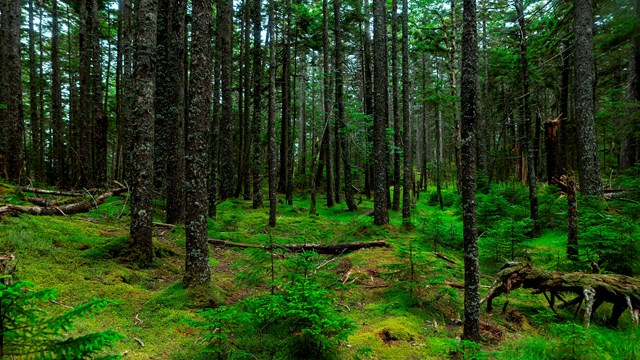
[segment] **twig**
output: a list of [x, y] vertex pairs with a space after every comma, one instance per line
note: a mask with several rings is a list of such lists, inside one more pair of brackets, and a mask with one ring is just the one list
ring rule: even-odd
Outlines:
[[144, 342], [140, 339], [138, 338], [134, 338], [134, 339], [141, 347], [145, 347], [145, 346]]
[[340, 303], [338, 304], [344, 307], [350, 312], [351, 310], [346, 304]]

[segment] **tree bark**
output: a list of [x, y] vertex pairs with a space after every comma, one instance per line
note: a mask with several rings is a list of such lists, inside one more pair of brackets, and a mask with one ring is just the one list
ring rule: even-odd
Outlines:
[[403, 223], [407, 224], [410, 223], [411, 211], [411, 192], [413, 181], [412, 139], [411, 129], [410, 96], [409, 61], [410, 63], [408, 46], [409, 42], [408, 17], [409, 12], [408, 7], [408, 0], [403, 0], [402, 31], [402, 84], [403, 122], [403, 175], [404, 179], [403, 186], [403, 200], [402, 215]]
[[399, 102], [398, 49], [397, 41], [398, 33], [398, 18], [397, 14], [398, 8], [397, 0], [392, 0], [391, 21], [391, 61], [392, 83], [392, 114], [394, 134], [393, 137], [394, 141], [392, 155], [393, 153], [393, 174], [392, 178], [393, 186], [393, 196], [391, 208], [396, 211], [399, 209], [401, 189], [400, 188], [401, 179], [400, 160], [400, 140], [402, 137], [402, 129], [400, 121]]
[[574, 261], [578, 260], [579, 251], [578, 244], [578, 213], [577, 206], [576, 187], [575, 178], [571, 177], [563, 177], [562, 181], [566, 179], [567, 191], [568, 228], [567, 253], [567, 258]]
[[575, 41], [574, 48], [575, 54], [574, 63], [576, 80], [576, 95], [575, 102], [578, 131], [578, 154], [580, 189], [583, 195], [603, 196], [603, 188], [600, 176], [600, 167], [596, 140], [593, 97], [594, 75], [592, 28], [593, 23], [592, 14], [592, 0], [575, 0], [574, 8], [575, 24]]
[[[329, 52], [329, 17], [328, 0], [323, 0], [323, 89], [324, 93], [323, 100], [324, 110], [323, 117], [326, 129], [326, 132], [323, 133], [321, 149], [322, 164], [319, 165], [318, 170], [319, 174], [321, 175], [322, 166], [326, 166], [326, 203], [329, 208], [334, 207], [334, 193], [331, 160], [331, 149], [330, 145], [331, 131], [331, 80]], [[320, 181], [321, 176], [316, 177], [316, 182]]]
[[268, 108], [268, 174], [269, 178], [268, 182], [269, 202], [270, 206], [269, 211], [269, 227], [275, 227], [276, 223], [276, 211], [277, 201], [276, 190], [277, 186], [276, 181], [276, 156], [275, 123], [275, 80], [276, 75], [275, 40], [274, 27], [275, 29], [275, 15], [274, 0], [269, 0], [269, 14], [267, 35], [267, 39], [269, 43], [269, 92], [268, 99], [269, 103]]
[[101, 35], [100, 26], [100, 20], [98, 6], [98, 0], [91, 0], [90, 15], [90, 25], [92, 53], [92, 71], [91, 75], [92, 81], [92, 117], [93, 129], [92, 150], [93, 157], [92, 162], [93, 166], [92, 171], [95, 184], [99, 186], [105, 185], [107, 181], [107, 143], [108, 117], [103, 112], [102, 79], [101, 47], [100, 40]]
[[262, 159], [261, 125], [262, 95], [262, 79], [263, 75], [262, 62], [261, 37], [262, 28], [261, 24], [262, 20], [261, 11], [261, 0], [253, 0], [252, 4], [253, 8], [251, 13], [253, 25], [253, 48], [252, 52], [253, 58], [253, 86], [252, 97], [253, 103], [252, 126], [252, 141], [253, 145], [252, 162], [253, 204], [254, 209], [261, 208], [263, 199], [261, 171]]
[[41, 133], [39, 127], [38, 98], [37, 87], [40, 82], [37, 78], [36, 65], [35, 42], [34, 15], [34, 11], [33, 0], [28, 0], [28, 17], [29, 35], [28, 42], [29, 64], [29, 120], [31, 131], [31, 136], [32, 148], [28, 164], [32, 173], [30, 175], [37, 180], [43, 180], [43, 169], [39, 167], [40, 164], [39, 157], [41, 150], [42, 142], [40, 137]]
[[80, 0], [78, 17], [80, 22], [79, 31], [79, 102], [77, 127], [76, 131], [78, 148], [74, 149], [78, 158], [77, 173], [74, 180], [78, 186], [86, 186], [92, 184], [93, 180], [91, 148], [92, 121], [91, 114], [91, 96], [90, 92], [91, 84], [91, 56], [92, 52], [90, 22], [90, 15], [87, 9], [87, 0]]
[[233, 119], [232, 106], [232, 92], [233, 52], [232, 43], [233, 19], [232, 0], [217, 0], [220, 16], [218, 25], [218, 43], [217, 45], [220, 49], [221, 71], [222, 104], [220, 122], [220, 153], [225, 155], [220, 156], [220, 173], [226, 175], [221, 177], [219, 195], [221, 201], [233, 196], [234, 191], [233, 186], [233, 165], [232, 161], [233, 157], [232, 144], [233, 137], [232, 132]]
[[11, 0], [2, 0], [0, 11], [2, 15], [0, 26], [0, 38], [2, 55], [0, 61], [3, 65], [0, 86], [0, 103], [5, 104], [0, 109], [0, 142], [0, 175], [15, 182], [20, 182], [23, 174], [23, 153], [22, 141], [24, 129], [22, 106], [21, 62], [20, 49], [20, 15], [21, 7], [19, 2]]
[[131, 112], [132, 120], [130, 131], [132, 151], [131, 162], [131, 226], [130, 235], [133, 248], [137, 251], [136, 255], [141, 266], [148, 267], [153, 264], [155, 255], [152, 239], [152, 210], [153, 164], [154, 126], [155, 115], [154, 104], [156, 65], [155, 61], [156, 39], [157, 9], [157, 0], [139, 0], [136, 10], [136, 44], [134, 77], [135, 81], [135, 98]]
[[185, 224], [186, 244], [185, 274], [183, 280], [185, 287], [204, 286], [208, 285], [211, 279], [209, 260], [207, 216], [208, 206], [207, 190], [208, 148], [212, 84], [211, 38], [212, 34], [212, 4], [210, 0], [193, 0], [193, 13], [191, 49], [191, 73], [189, 91], [189, 112], [186, 127], [186, 184], [185, 188], [187, 207]]
[[52, 71], [51, 88], [51, 120], [53, 143], [52, 165], [53, 173], [52, 178], [59, 182], [60, 187], [66, 187], [67, 183], [64, 142], [64, 129], [62, 117], [62, 106], [61, 83], [60, 66], [59, 55], [58, 4], [57, 0], [52, 0], [52, 8], [51, 15], [52, 19], [51, 32], [51, 67]]
[[463, 0], [463, 29], [462, 42], [461, 97], [462, 118], [461, 129], [461, 165], [463, 220], [465, 283], [464, 316], [464, 322], [463, 339], [479, 342], [480, 338], [479, 327], [480, 317], [479, 290], [479, 271], [477, 233], [475, 181], [475, 127], [477, 119], [477, 41], [476, 18], [476, 0]]
[[386, 1], [382, 0], [374, 0], [374, 50], [375, 60], [374, 65], [375, 101], [373, 135], [373, 151], [374, 169], [373, 173], [374, 199], [374, 224], [381, 225], [389, 222], [387, 206], [387, 192], [388, 188], [386, 175], [387, 159], [386, 128], [388, 121], [388, 111], [387, 88], [388, 79], [387, 66], [387, 41], [386, 18]]

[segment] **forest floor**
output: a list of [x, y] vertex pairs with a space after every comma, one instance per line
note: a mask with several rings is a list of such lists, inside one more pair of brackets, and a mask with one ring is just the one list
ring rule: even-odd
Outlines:
[[[349, 213], [343, 203], [327, 210], [320, 198], [317, 217], [308, 215], [308, 202], [301, 193], [292, 206], [279, 203], [276, 228], [267, 229], [267, 208], [252, 210], [250, 201], [230, 200], [218, 205], [218, 220], [209, 222], [210, 238], [257, 244], [282, 243], [327, 243], [384, 240], [391, 246], [384, 248], [363, 249], [340, 255], [314, 255], [307, 258], [307, 273], [317, 284], [330, 292], [334, 310], [354, 322], [356, 330], [333, 348], [327, 357], [345, 359], [640, 359], [640, 331], [631, 322], [628, 312], [623, 315], [617, 329], [607, 328], [603, 319], [610, 313], [610, 306], [603, 305], [595, 316], [591, 327], [585, 331], [571, 309], [559, 310], [559, 318], [551, 312], [544, 297], [521, 289], [511, 293], [506, 311], [500, 312], [506, 297], [496, 298], [493, 314], [482, 309], [481, 323], [482, 347], [459, 341], [462, 330], [463, 297], [462, 226], [459, 202], [453, 191], [445, 190], [446, 208], [442, 211], [434, 205], [430, 192], [422, 193], [413, 211], [412, 230], [402, 227], [400, 212], [390, 211], [390, 225], [373, 227], [371, 215], [372, 202], [362, 198], [359, 211]], [[127, 337], [109, 350], [108, 354], [126, 354], [126, 359], [206, 359], [204, 335], [184, 321], [200, 319], [199, 309], [236, 304], [241, 299], [270, 292], [271, 258], [265, 250], [211, 247], [212, 290], [184, 290], [181, 283], [185, 249], [184, 227], [155, 227], [154, 240], [158, 256], [157, 265], [150, 269], [139, 269], [129, 258], [126, 249], [129, 221], [126, 196], [114, 196], [89, 213], [66, 216], [3, 216], [0, 220], [0, 254], [14, 254], [18, 261], [16, 277], [36, 284], [35, 288], [58, 288], [58, 301], [44, 304], [42, 309], [54, 314], [95, 298], [107, 298], [118, 303], [89, 318], [80, 319], [72, 333], [77, 335], [112, 328]], [[512, 208], [526, 208], [526, 190], [518, 185], [508, 185], [479, 199], [480, 248], [482, 279], [481, 297], [485, 295], [503, 261], [510, 257], [550, 270], [567, 268], [565, 257], [566, 231], [565, 218], [566, 201], [555, 192], [541, 195], [541, 213], [546, 222], [541, 234], [532, 239], [525, 235], [522, 221], [514, 218]], [[286, 282], [292, 273], [302, 271], [291, 263], [296, 254], [279, 252], [274, 261], [275, 282]], [[31, 194], [17, 192], [9, 185], [1, 185], [0, 195], [5, 203], [24, 204]], [[250, 354], [247, 358], [286, 358], [279, 349], [267, 356]], [[157, 222], [164, 221], [163, 204], [157, 202], [154, 217]], [[624, 216], [608, 208], [604, 216]]]

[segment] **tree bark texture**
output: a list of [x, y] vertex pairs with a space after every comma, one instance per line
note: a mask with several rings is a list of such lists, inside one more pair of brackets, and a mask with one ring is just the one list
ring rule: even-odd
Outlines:
[[269, 0], [269, 18], [268, 23], [267, 38], [269, 42], [269, 69], [268, 122], [267, 126], [268, 134], [268, 174], [269, 178], [268, 182], [269, 202], [269, 227], [275, 227], [276, 223], [276, 214], [277, 200], [276, 191], [277, 187], [276, 180], [276, 150], [275, 117], [275, 85], [276, 77], [275, 38], [274, 30], [275, 26], [275, 15], [274, 0]]
[[188, 204], [185, 223], [186, 243], [185, 275], [183, 280], [185, 287], [202, 286], [208, 285], [211, 279], [209, 263], [207, 214], [208, 210], [207, 178], [209, 162], [208, 156], [212, 83], [211, 39], [212, 33], [212, 4], [210, 0], [193, 0], [193, 10], [191, 60], [191, 74], [189, 88], [189, 112], [186, 127], [185, 193]]
[[475, 181], [475, 127], [477, 119], [477, 41], [476, 18], [476, 0], [463, 0], [462, 62], [461, 93], [462, 120], [461, 127], [461, 170], [463, 217], [464, 254], [465, 276], [464, 323], [463, 339], [479, 342], [480, 338], [479, 327], [480, 315], [479, 292], [479, 265], [478, 256]]
[[57, 0], [52, 0], [52, 9], [51, 14], [52, 18], [51, 33], [51, 67], [52, 71], [51, 88], [51, 120], [53, 143], [52, 165], [53, 173], [52, 178], [56, 180], [61, 187], [66, 187], [67, 183], [64, 140], [64, 127], [62, 117], [62, 106], [61, 83], [59, 51], [59, 37], [58, 4]]
[[28, 42], [29, 64], [29, 124], [30, 124], [32, 148], [28, 164], [30, 168], [31, 175], [37, 180], [43, 180], [44, 177], [41, 159], [43, 143], [41, 140], [41, 133], [38, 109], [39, 104], [38, 93], [38, 85], [40, 82], [37, 78], [36, 64], [35, 45], [34, 12], [33, 0], [28, 0], [28, 19], [29, 33]]
[[386, 175], [387, 159], [386, 128], [388, 121], [388, 108], [387, 89], [388, 85], [387, 56], [386, 1], [382, 0], [374, 0], [374, 86], [375, 97], [374, 106], [373, 145], [373, 157], [374, 165], [373, 176], [374, 198], [374, 224], [381, 225], [388, 223], [389, 220], [387, 206], [387, 182]]
[[2, 7], [0, 11], [2, 15], [0, 27], [1, 56], [0, 61], [2, 65], [0, 88], [0, 103], [7, 105], [0, 107], [0, 155], [0, 175], [10, 180], [19, 182], [23, 174], [23, 153], [22, 141], [24, 129], [23, 121], [21, 71], [20, 40], [20, 13], [21, 9], [20, 1], [12, 0], [1, 0]]
[[391, 19], [391, 55], [392, 89], [392, 117], [394, 133], [393, 134], [393, 173], [392, 177], [393, 187], [393, 195], [391, 208], [396, 211], [399, 209], [401, 192], [400, 187], [401, 180], [400, 159], [400, 140], [402, 137], [402, 129], [400, 121], [399, 96], [398, 55], [398, 47], [397, 43], [398, 31], [398, 15], [397, 17], [398, 7], [397, 0], [392, 0]]
[[232, 44], [233, 20], [232, 0], [217, 0], [220, 14], [218, 26], [218, 44], [221, 54], [221, 78], [222, 100], [220, 123], [220, 159], [220, 174], [223, 174], [220, 179], [220, 200], [224, 200], [232, 196], [234, 192], [233, 185], [233, 151], [232, 142], [233, 138], [232, 129], [233, 125], [232, 96], [233, 51]]
[[411, 190], [413, 182], [412, 139], [411, 132], [412, 126], [411, 122], [410, 101], [410, 94], [411, 90], [410, 85], [409, 60], [409, 51], [408, 47], [409, 41], [408, 18], [409, 11], [408, 8], [408, 0], [403, 0], [402, 29], [402, 77], [403, 131], [403, 198], [402, 215], [403, 223], [409, 223], [411, 215]]
[[575, 0], [574, 6], [575, 26], [575, 43], [574, 47], [575, 55], [574, 63], [576, 82], [575, 97], [576, 116], [578, 129], [577, 133], [578, 141], [578, 163], [580, 190], [583, 195], [603, 196], [603, 188], [601, 180], [595, 129], [593, 93], [594, 79], [594, 70], [592, 34], [593, 19], [592, 14], [592, 0]]
[[91, 64], [92, 108], [92, 127], [93, 131], [91, 143], [92, 155], [92, 170], [94, 183], [99, 186], [104, 186], [107, 181], [107, 144], [108, 116], [103, 113], [102, 78], [101, 46], [100, 41], [101, 34], [100, 27], [100, 21], [98, 5], [98, 0], [91, 0], [90, 7], [90, 26], [92, 54]]
[[[331, 77], [330, 68], [329, 45], [329, 15], [328, 0], [323, 0], [323, 89], [324, 93], [323, 100], [323, 104], [324, 108], [323, 117], [325, 123], [326, 131], [323, 133], [321, 149], [322, 164], [318, 167], [318, 173], [321, 175], [322, 165], [326, 166], [326, 203], [329, 208], [334, 206], [334, 194], [332, 170], [331, 163], [331, 149], [330, 145], [331, 131]], [[321, 176], [316, 175], [316, 182], [320, 182]]]
[[252, 98], [253, 102], [252, 125], [251, 136], [252, 134], [252, 168], [251, 166], [253, 193], [253, 208], [256, 209], [262, 207], [263, 196], [262, 187], [261, 169], [262, 165], [262, 149], [261, 130], [262, 126], [261, 122], [262, 98], [262, 79], [263, 75], [262, 62], [261, 35], [261, 24], [262, 20], [261, 11], [261, 0], [253, 0], [252, 3], [253, 8], [251, 13], [253, 29], [253, 45], [252, 54], [253, 60], [252, 77], [253, 83]]
[[130, 235], [132, 243], [132, 247], [136, 249], [140, 264], [144, 267], [152, 266], [154, 259], [154, 251], [152, 239], [152, 206], [154, 125], [155, 117], [154, 104], [156, 65], [155, 53], [156, 45], [157, 0], [139, 0], [136, 10], [136, 44], [134, 77], [135, 81], [135, 98], [131, 112], [132, 122], [129, 131], [132, 145], [131, 168], [131, 226]]
[[567, 200], [568, 222], [567, 256], [571, 260], [578, 260], [579, 251], [578, 244], [578, 215], [576, 191], [576, 183], [574, 178], [570, 176], [571, 177], [563, 177], [567, 185]]

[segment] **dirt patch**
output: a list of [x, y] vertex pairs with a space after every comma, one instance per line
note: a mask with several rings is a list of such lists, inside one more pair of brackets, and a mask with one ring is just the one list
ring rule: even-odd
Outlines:
[[496, 325], [485, 322], [480, 322], [480, 329], [481, 337], [487, 339], [488, 342], [493, 343], [498, 343], [504, 339], [504, 334], [502, 330]]
[[390, 333], [390, 330], [386, 329], [381, 330], [377, 335], [383, 342], [385, 344], [389, 346], [398, 346], [399, 344], [398, 339]]

